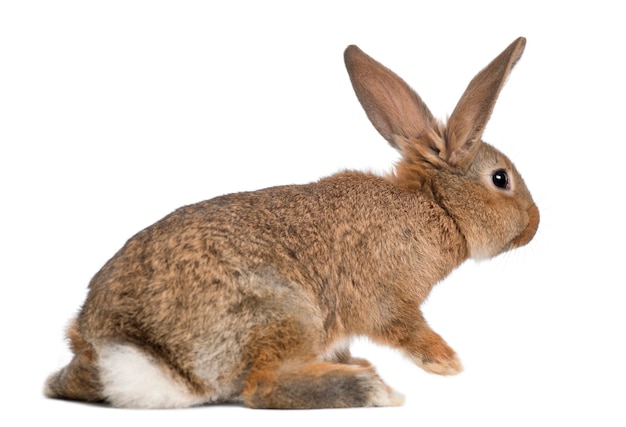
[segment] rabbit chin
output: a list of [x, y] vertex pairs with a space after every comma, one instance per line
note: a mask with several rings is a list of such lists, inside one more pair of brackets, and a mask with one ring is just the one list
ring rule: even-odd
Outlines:
[[[523, 245], [515, 243], [519, 240], [519, 235], [511, 241], [507, 243], [502, 247], [496, 248], [487, 245], [483, 246], [476, 246], [471, 248], [470, 255], [470, 259], [477, 261], [482, 261], [490, 259], [498, 256], [503, 253], [507, 252]], [[525, 244], [529, 242], [525, 242]]]
[[538, 229], [540, 218], [538, 207], [533, 203], [528, 209], [526, 214], [527, 214], [528, 221], [525, 228], [500, 248], [493, 248], [493, 242], [490, 246], [489, 242], [477, 243], [470, 247], [470, 258], [477, 260], [483, 260], [491, 258], [510, 250], [524, 246], [530, 242], [534, 237]]
[[476, 243], [470, 247], [470, 253], [469, 258], [476, 261], [482, 261], [490, 259], [495, 257], [516, 247], [518, 247], [513, 245], [513, 242], [519, 238], [514, 236], [513, 240], [507, 242], [500, 246], [498, 246], [493, 242], [491, 241]]

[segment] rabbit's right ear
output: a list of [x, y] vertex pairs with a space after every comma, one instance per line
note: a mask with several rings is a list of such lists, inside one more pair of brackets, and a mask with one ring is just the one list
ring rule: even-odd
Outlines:
[[489, 119], [498, 96], [510, 72], [522, 55], [526, 42], [526, 38], [520, 37], [512, 43], [486, 67], [475, 76], [469, 84], [450, 117], [447, 124], [446, 139], [448, 148], [446, 161], [450, 164], [456, 166], [465, 166], [472, 162], [473, 154], [477, 151], [486, 124]]
[[[407, 139], [419, 139], [431, 133], [433, 129], [437, 128], [438, 123], [420, 97], [409, 87], [407, 83], [393, 72], [366, 54], [355, 45], [351, 45], [344, 51], [344, 59], [349, 76], [356, 94], [369, 119], [381, 135], [395, 148], [402, 152], [404, 148], [399, 146], [398, 136]], [[429, 157], [438, 158], [438, 154], [446, 150], [444, 146], [430, 147]], [[438, 137], [436, 143], [441, 141]]]

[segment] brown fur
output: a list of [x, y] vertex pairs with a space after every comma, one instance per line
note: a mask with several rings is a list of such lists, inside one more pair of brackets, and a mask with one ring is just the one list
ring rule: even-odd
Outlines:
[[90, 402], [98, 402], [104, 399], [101, 392], [96, 363], [97, 356], [92, 346], [83, 340], [78, 330], [75, 320], [68, 329], [67, 334], [74, 357], [70, 364], [48, 378], [44, 394], [49, 397], [60, 397], [69, 399], [82, 400]]
[[[179, 209], [136, 235], [92, 278], [88, 296], [69, 334], [75, 356], [72, 362], [48, 380], [46, 395], [81, 400], [112, 400], [98, 374], [98, 348], [115, 342], [134, 345], [192, 395], [206, 402], [242, 398], [249, 407], [285, 408], [366, 406], [399, 403], [399, 399], [378, 377], [369, 362], [352, 358], [345, 344], [351, 336], [363, 335], [403, 351], [426, 371], [450, 375], [463, 369], [455, 353], [426, 323], [419, 308], [433, 286], [469, 257], [488, 257], [527, 243], [534, 236], [539, 220], [538, 211], [514, 166], [505, 156], [479, 139], [503, 83], [523, 49], [524, 39], [517, 40], [472, 81], [446, 126], [436, 121], [418, 96], [397, 76], [353, 46], [346, 49], [346, 64], [358, 97], [377, 130], [404, 155], [393, 174], [385, 177], [359, 172], [343, 172], [307, 185], [278, 187], [252, 192], [227, 195]], [[506, 169], [514, 185], [508, 192], [494, 187], [488, 179], [496, 169]]]

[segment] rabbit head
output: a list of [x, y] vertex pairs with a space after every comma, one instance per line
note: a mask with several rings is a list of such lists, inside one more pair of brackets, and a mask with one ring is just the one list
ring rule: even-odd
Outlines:
[[476, 259], [488, 258], [528, 243], [536, 233], [539, 221], [539, 212], [521, 176], [511, 161], [498, 150], [481, 140], [482, 135], [501, 89], [509, 73], [521, 56], [525, 46], [525, 38], [518, 38], [471, 81], [445, 124], [436, 119], [422, 100], [401, 78], [354, 46], [348, 47], [344, 53], [346, 66], [356, 94], [368, 117], [378, 132], [403, 155], [391, 177], [398, 185], [408, 190], [431, 194], [455, 221], [466, 240], [469, 255]]

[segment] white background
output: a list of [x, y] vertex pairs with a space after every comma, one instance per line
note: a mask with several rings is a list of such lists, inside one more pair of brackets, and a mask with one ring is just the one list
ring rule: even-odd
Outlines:
[[[0, 236], [1, 424], [30, 426], [32, 419], [62, 425], [152, 425], [160, 421], [182, 425], [290, 425], [303, 423], [414, 425], [427, 426], [450, 425], [625, 425], [626, 377], [625, 363], [624, 188], [624, 43], [626, 39], [621, 8], [613, 1], [576, 2], [395, 1], [317, 2], [177, 2], [129, 1], [5, 1], [0, 4]], [[131, 235], [180, 206], [225, 193], [282, 184], [308, 182], [345, 168], [387, 172], [397, 156], [368, 122], [353, 93], [343, 63], [342, 50], [352, 42], [406, 78], [441, 119], [450, 113], [471, 77], [519, 35], [528, 37], [526, 52], [505, 87], [484, 137], [514, 159], [543, 214], [539, 231], [531, 245], [483, 263], [468, 262], [435, 289], [423, 309], [432, 326], [458, 351], [466, 369], [461, 375], [445, 378], [426, 374], [393, 351], [357, 340], [353, 352], [373, 361], [385, 380], [408, 397], [401, 408], [308, 411], [254, 411], [234, 404], [169, 411], [132, 411], [43, 399], [41, 391], [45, 377], [71, 359], [62, 335], [66, 324], [82, 304], [89, 279]]]

